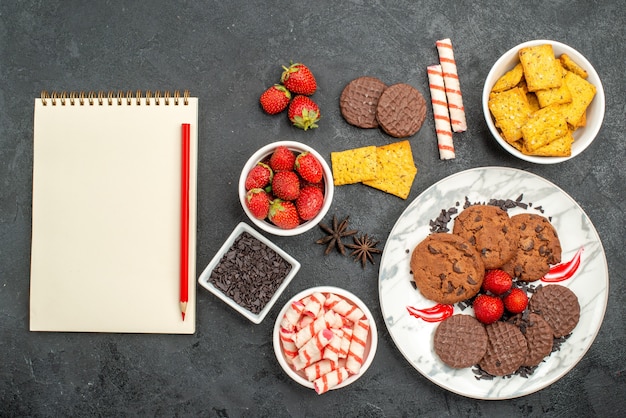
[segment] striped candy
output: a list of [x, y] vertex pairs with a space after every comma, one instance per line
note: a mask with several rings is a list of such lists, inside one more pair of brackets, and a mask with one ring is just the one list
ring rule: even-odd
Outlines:
[[330, 309], [342, 315], [352, 322], [354, 322], [361, 318], [364, 314], [357, 306], [350, 303], [345, 300], [334, 294], [330, 294], [326, 300], [324, 304], [325, 308]]
[[324, 329], [318, 333], [298, 350], [298, 356], [293, 359], [293, 364], [296, 370], [301, 370], [322, 359], [323, 352], [324, 348], [335, 335], [328, 329]]
[[362, 364], [364, 360], [364, 355], [367, 337], [369, 333], [369, 321], [364, 318], [355, 323], [346, 362], [346, 368], [350, 374], [357, 374], [360, 370]]
[[452, 133], [444, 84], [443, 73], [441, 65], [432, 65], [427, 67], [427, 71], [435, 124], [436, 135], [437, 137], [440, 159], [451, 159], [455, 158], [455, 154]]
[[442, 67], [444, 81], [451, 121], [451, 125], [454, 132], [464, 132], [467, 128], [465, 114], [456, 64], [453, 51], [452, 44], [450, 39], [436, 40], [436, 46], [438, 51], [440, 63]]
[[352, 375], [360, 372], [364, 360], [365, 348], [370, 333], [369, 322], [365, 317], [364, 312], [352, 303], [332, 293], [317, 293], [292, 304], [281, 320], [280, 341], [285, 358], [294, 370], [304, 374], [307, 379], [312, 382], [317, 393], [321, 394], [335, 387]]
[[315, 390], [318, 394], [324, 393], [336, 386], [348, 378], [349, 374], [347, 370], [343, 367], [342, 367], [325, 374], [313, 382]]

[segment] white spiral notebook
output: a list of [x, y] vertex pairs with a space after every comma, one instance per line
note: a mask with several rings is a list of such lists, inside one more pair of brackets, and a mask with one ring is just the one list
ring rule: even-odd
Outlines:
[[[46, 94], [35, 100], [34, 124], [32, 230], [30, 300], [30, 331], [41, 331], [191, 334], [195, 332], [196, 295], [195, 286], [198, 99], [185, 94], [139, 92], [75, 93]], [[181, 165], [181, 125], [189, 123], [189, 259], [183, 262], [181, 252]], [[184, 321], [181, 314], [181, 265], [188, 262], [188, 303]]]

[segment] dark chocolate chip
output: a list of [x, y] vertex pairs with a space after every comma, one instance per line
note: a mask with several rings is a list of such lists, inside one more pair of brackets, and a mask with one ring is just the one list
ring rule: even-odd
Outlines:
[[223, 256], [210, 275], [209, 282], [238, 304], [253, 313], [257, 314], [264, 308], [291, 270], [291, 265], [276, 252], [247, 232], [243, 232], [234, 242], [230, 248]]

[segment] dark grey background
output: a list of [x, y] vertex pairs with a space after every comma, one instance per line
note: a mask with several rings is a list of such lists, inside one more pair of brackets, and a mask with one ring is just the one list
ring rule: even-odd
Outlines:
[[[624, 53], [626, 12], [623, 2], [605, 1], [313, 1], [233, 1], [151, 1], [147, 2], [1, 1], [0, 15], [0, 416], [35, 416], [289, 416], [624, 416], [626, 412], [626, 281], [624, 257], [625, 143]], [[28, 332], [33, 104], [41, 90], [189, 90], [199, 98], [198, 246], [197, 271], [199, 275], [237, 223], [246, 219], [237, 198], [237, 181], [244, 162], [258, 147], [276, 140], [296, 140], [312, 145], [329, 160], [330, 152], [359, 146], [387, 144], [393, 140], [378, 130], [360, 130], [345, 123], [338, 109], [339, 94], [348, 81], [365, 74], [378, 77], [387, 83], [408, 82], [428, 97], [426, 66], [438, 61], [434, 41], [448, 37], [453, 40], [467, 114], [468, 132], [455, 136], [456, 160], [439, 161], [430, 108], [423, 128], [410, 139], [418, 172], [408, 201], [359, 185], [338, 187], [329, 215], [351, 216], [351, 225], [381, 240], [383, 245], [396, 219], [415, 197], [434, 182], [465, 169], [493, 165], [520, 168], [549, 179], [573, 197], [591, 218], [602, 240], [609, 265], [610, 293], [605, 319], [595, 342], [581, 362], [561, 380], [538, 393], [507, 401], [476, 401], [442, 390], [413, 369], [392, 342], [381, 317], [377, 286], [377, 264], [363, 269], [348, 257], [323, 256], [323, 247], [313, 243], [323, 235], [317, 228], [297, 237], [271, 239], [302, 262], [302, 269], [262, 325], [253, 325], [203, 289], [198, 289], [197, 332], [191, 336], [41, 333]], [[559, 165], [536, 165], [512, 158], [490, 136], [482, 115], [480, 100], [483, 82], [492, 64], [509, 48], [531, 39], [551, 39], [571, 45], [588, 58], [601, 77], [606, 94], [606, 116], [597, 140], [580, 156]], [[275, 360], [270, 335], [279, 307], [293, 294], [313, 285], [337, 285], [358, 294], [376, 315], [381, 341], [372, 368], [351, 387], [319, 396], [289, 380]], [[284, 114], [273, 118], [262, 113], [257, 102], [261, 92], [280, 78], [281, 66], [292, 60], [308, 63], [317, 78], [320, 90], [314, 95], [323, 115], [317, 130], [306, 132], [291, 128]]]

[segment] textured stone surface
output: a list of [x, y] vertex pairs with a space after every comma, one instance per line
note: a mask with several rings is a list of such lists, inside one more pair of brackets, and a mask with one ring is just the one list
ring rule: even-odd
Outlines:
[[[626, 416], [626, 282], [624, 258], [626, 179], [624, 128], [624, 54], [626, 11], [620, 2], [519, 2], [510, 0], [481, 2], [442, 1], [320, 1], [287, 8], [285, 1], [234, 1], [68, 2], [60, 1], [0, 2], [0, 338], [0, 416], [154, 415], [159, 416], [363, 416]], [[408, 201], [359, 185], [337, 187], [329, 216], [350, 217], [351, 226], [384, 242], [395, 222], [409, 202], [431, 184], [451, 174], [478, 166], [508, 166], [531, 171], [557, 184], [579, 203], [597, 228], [606, 252], [610, 276], [610, 294], [605, 319], [596, 340], [582, 361], [561, 380], [535, 394], [509, 401], [483, 402], [461, 397], [439, 388], [412, 368], [395, 346], [382, 321], [378, 297], [377, 266], [363, 269], [351, 259], [334, 253], [323, 257], [323, 247], [313, 243], [324, 234], [316, 228], [298, 237], [273, 237], [274, 241], [302, 263], [302, 269], [262, 324], [253, 325], [207, 292], [198, 289], [197, 333], [191, 336], [37, 333], [28, 332], [33, 103], [41, 90], [190, 89], [199, 99], [198, 246], [197, 271], [202, 271], [238, 222], [246, 219], [237, 197], [238, 172], [250, 155], [261, 146], [275, 140], [297, 140], [311, 145], [330, 161], [330, 151], [393, 142], [380, 130], [360, 130], [342, 120], [337, 100], [348, 81], [363, 75], [378, 77], [387, 84], [402, 82], [413, 85], [428, 99], [426, 67], [438, 60], [434, 41], [449, 37], [453, 41], [467, 115], [468, 131], [455, 136], [456, 160], [439, 161], [430, 107], [423, 128], [410, 139], [418, 172]], [[606, 94], [606, 117], [598, 138], [583, 154], [564, 164], [546, 166], [526, 163], [509, 156], [490, 136], [481, 111], [481, 87], [491, 65], [510, 47], [530, 39], [552, 39], [569, 44], [584, 54], [599, 72]], [[378, 321], [380, 338], [376, 359], [366, 374], [349, 388], [319, 396], [289, 380], [275, 360], [271, 342], [271, 328], [281, 305], [296, 292], [315, 285], [336, 285], [356, 293], [370, 308]], [[292, 60], [309, 64], [320, 86], [315, 96], [323, 114], [318, 129], [305, 132], [291, 128], [285, 115], [271, 117], [261, 112], [257, 99], [265, 88], [279, 80], [281, 68]]]

